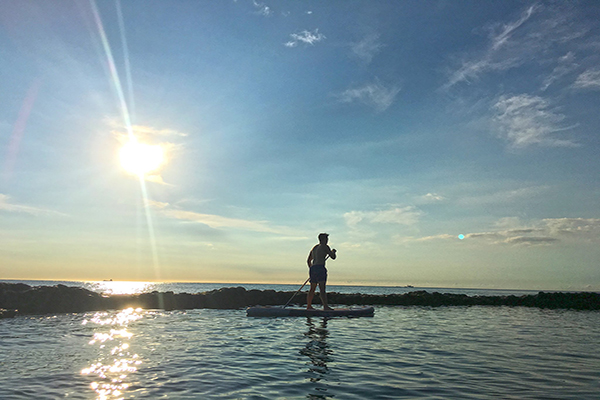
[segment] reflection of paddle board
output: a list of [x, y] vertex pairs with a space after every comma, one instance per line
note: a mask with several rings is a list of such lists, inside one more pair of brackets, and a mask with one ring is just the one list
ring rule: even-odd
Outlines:
[[310, 310], [294, 308], [270, 307], [262, 307], [259, 306], [247, 308], [247, 316], [250, 317], [372, 317], [374, 314], [374, 307], [350, 308], [342, 308], [326, 311], [319, 309]]

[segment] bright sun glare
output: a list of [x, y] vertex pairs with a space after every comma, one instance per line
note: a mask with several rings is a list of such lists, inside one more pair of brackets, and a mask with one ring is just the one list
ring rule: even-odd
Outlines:
[[120, 149], [120, 158], [121, 164], [126, 171], [140, 176], [156, 170], [160, 167], [164, 159], [163, 148], [159, 145], [150, 145], [131, 140]]

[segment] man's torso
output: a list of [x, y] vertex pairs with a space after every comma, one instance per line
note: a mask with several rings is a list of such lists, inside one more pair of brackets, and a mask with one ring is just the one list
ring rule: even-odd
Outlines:
[[328, 245], [324, 244], [318, 244], [313, 248], [312, 253], [313, 260], [312, 261], [312, 265], [325, 265], [325, 261], [328, 253], [329, 247]]

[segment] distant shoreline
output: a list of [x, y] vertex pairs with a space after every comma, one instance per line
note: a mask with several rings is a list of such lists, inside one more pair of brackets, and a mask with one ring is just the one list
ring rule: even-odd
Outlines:
[[[128, 308], [159, 309], [169, 310], [182, 309], [240, 309], [252, 306], [283, 306], [295, 292], [268, 290], [247, 290], [242, 287], [223, 288], [195, 294], [166, 292], [155, 292], [130, 295], [104, 295], [83, 288], [62, 285], [48, 286], [31, 286], [21, 283], [0, 283], [0, 310], [0, 316], [6, 317], [25, 315], [86, 312]], [[355, 294], [328, 293], [330, 304], [339, 305], [422, 306], [436, 307], [445, 306], [517, 306], [555, 309], [600, 310], [600, 294], [588, 292], [565, 293], [561, 292], [540, 292], [534, 295], [474, 296], [416, 290], [407, 293], [379, 295], [354, 293]], [[304, 307], [306, 297], [304, 293], [298, 293], [290, 304]]]

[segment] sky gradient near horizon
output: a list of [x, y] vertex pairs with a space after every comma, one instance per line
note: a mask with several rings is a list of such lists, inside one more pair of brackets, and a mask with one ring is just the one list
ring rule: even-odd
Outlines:
[[[593, 1], [557, 2], [501, 1], [140, 1], [0, 1], [0, 105], [0, 279], [188, 281], [207, 282], [301, 283], [307, 278], [306, 257], [320, 232], [328, 232], [339, 257], [328, 263], [330, 283], [531, 289], [600, 290], [600, 3]], [[160, 169], [141, 178], [123, 170], [118, 155], [130, 132], [141, 142], [161, 146], [167, 158]]]

